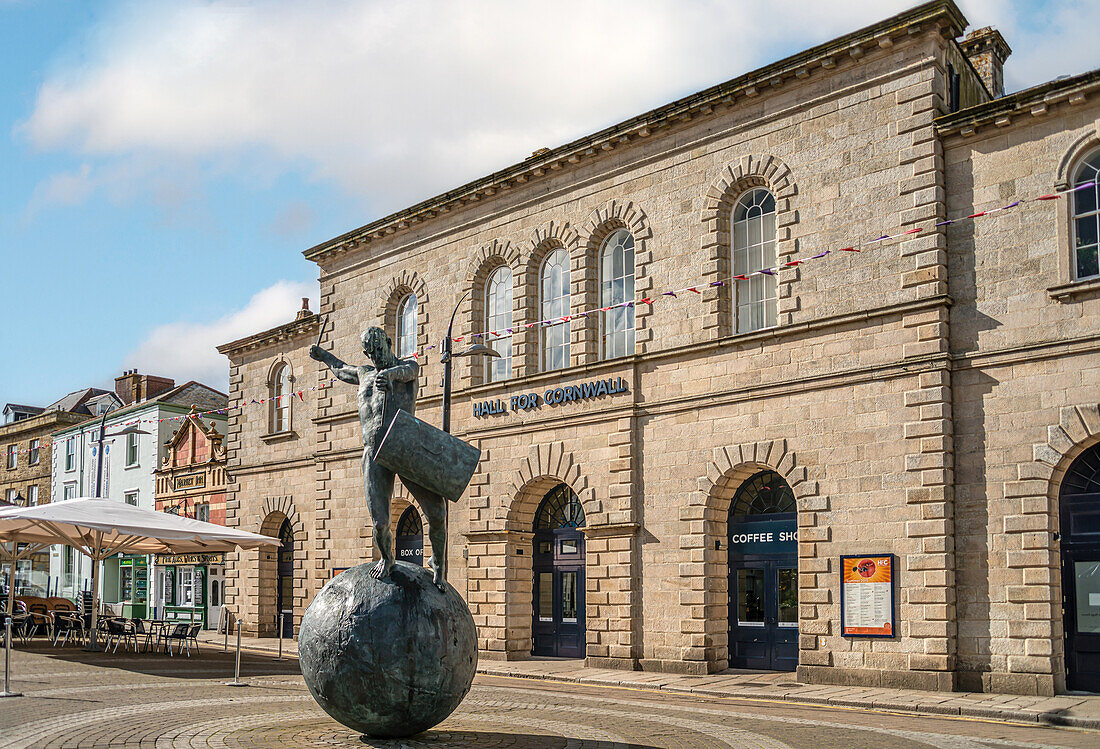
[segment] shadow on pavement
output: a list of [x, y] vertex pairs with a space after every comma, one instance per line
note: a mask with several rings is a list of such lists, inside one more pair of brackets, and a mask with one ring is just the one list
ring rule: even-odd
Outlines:
[[659, 749], [655, 746], [630, 743], [613, 743], [588, 739], [569, 738], [553, 735], [455, 730], [451, 731], [433, 729], [412, 737], [401, 739], [375, 739], [365, 736], [361, 738], [361, 745], [378, 749], [416, 749], [423, 747], [482, 749], [505, 747], [540, 749], [595, 749], [613, 746], [617, 749]]
[[[41, 643], [12, 649], [16, 651], [38, 655], [57, 661], [77, 663], [108, 669], [116, 669], [156, 676], [201, 679], [215, 678], [224, 675], [229, 682], [234, 677], [235, 655], [233, 649], [227, 652], [204, 645], [197, 654], [192, 648], [191, 656], [174, 654], [170, 656], [160, 652], [137, 652], [120, 649], [116, 652], [89, 653], [76, 646], [52, 646]], [[300, 675], [297, 659], [278, 661], [274, 655], [241, 651], [241, 678], [277, 675]]]

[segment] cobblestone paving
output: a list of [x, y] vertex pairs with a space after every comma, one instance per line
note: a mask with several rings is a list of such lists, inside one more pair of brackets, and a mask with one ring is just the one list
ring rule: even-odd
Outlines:
[[267, 656], [245, 655], [241, 673], [249, 688], [225, 687], [232, 676], [232, 655], [209, 650], [191, 659], [146, 654], [88, 655], [75, 648], [40, 647], [13, 653], [13, 687], [26, 696], [0, 700], [0, 749], [19, 747], [113, 747], [163, 749], [178, 747], [272, 748], [285, 747], [465, 747], [476, 749], [499, 747], [576, 748], [611, 747], [696, 747], [852, 749], [912, 748], [975, 749], [994, 747], [1100, 747], [1100, 732], [1074, 730], [753, 700], [679, 696], [632, 689], [540, 682], [527, 679], [479, 677], [470, 695], [455, 714], [435, 729], [413, 738], [397, 741], [366, 740], [327, 717], [312, 701], [297, 671], [297, 661], [277, 662]]

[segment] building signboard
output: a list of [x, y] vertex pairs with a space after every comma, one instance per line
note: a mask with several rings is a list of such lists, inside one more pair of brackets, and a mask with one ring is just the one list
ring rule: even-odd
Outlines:
[[841, 555], [841, 596], [842, 636], [877, 637], [893, 637], [896, 630], [894, 622], [894, 589], [893, 584], [894, 554], [880, 554], [876, 555]]
[[173, 482], [173, 491], [179, 491], [198, 488], [204, 488], [206, 484], [206, 473], [193, 473], [174, 477]]
[[737, 555], [784, 554], [796, 555], [798, 538], [797, 531], [797, 522], [794, 518], [786, 520], [770, 520], [739, 522], [730, 532], [730, 553]]
[[534, 393], [513, 394], [509, 400], [498, 399], [473, 403], [473, 416], [478, 417], [506, 413], [510, 411], [528, 411], [543, 405], [554, 406], [577, 401], [582, 401], [629, 391], [625, 378], [619, 377], [587, 382], [582, 384], [547, 389], [542, 395]]
[[211, 554], [160, 554], [156, 555], [156, 565], [197, 565], [216, 564], [220, 565], [225, 563], [225, 553], [213, 553]]

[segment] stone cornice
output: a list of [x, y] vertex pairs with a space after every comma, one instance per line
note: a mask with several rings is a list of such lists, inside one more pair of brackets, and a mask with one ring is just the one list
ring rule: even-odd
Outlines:
[[227, 356], [258, 348], [272, 343], [283, 342], [296, 338], [308, 332], [315, 332], [319, 319], [316, 314], [311, 314], [307, 317], [297, 319], [279, 326], [221, 345], [217, 347], [218, 352]]
[[57, 426], [79, 424], [89, 418], [87, 414], [76, 414], [68, 411], [56, 410], [50, 410], [27, 419], [9, 424], [0, 425], [0, 440], [20, 439], [33, 438], [37, 436], [48, 436], [57, 430]]
[[950, 39], [958, 36], [968, 23], [952, 0], [933, 0], [895, 16], [627, 120], [618, 124], [554, 149], [540, 149], [524, 161], [375, 221], [306, 250], [303, 256], [317, 262], [394, 234], [438, 215], [541, 177], [555, 170], [570, 166], [639, 139], [647, 138], [657, 130], [679, 124], [772, 92], [793, 80], [806, 79], [816, 70], [837, 68], [847, 60], [858, 60], [874, 49], [891, 47], [896, 42], [934, 27]]
[[[980, 128], [994, 126], [998, 129], [1046, 115], [1053, 106], [1065, 103], [1076, 105], [1083, 103], [1100, 89], [1100, 68], [1075, 76], [1045, 83], [978, 105], [935, 118], [936, 131], [942, 136], [959, 135], [966, 137], [976, 134]], [[1027, 119], [1017, 119], [1022, 115], [1026, 115]]]

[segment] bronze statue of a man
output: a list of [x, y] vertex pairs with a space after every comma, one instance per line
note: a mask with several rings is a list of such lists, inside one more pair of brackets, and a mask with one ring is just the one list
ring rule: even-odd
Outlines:
[[[393, 352], [391, 340], [381, 328], [371, 327], [362, 334], [363, 351], [374, 365], [350, 366], [316, 344], [310, 348], [310, 357], [327, 365], [338, 380], [359, 385], [358, 405], [364, 448], [362, 463], [365, 489], [373, 527], [373, 541], [382, 558], [371, 569], [370, 575], [379, 579], [388, 576], [394, 563], [393, 538], [391, 530], [391, 501], [395, 473], [376, 462], [374, 455], [397, 408], [414, 415], [418, 388], [419, 365], [415, 361], [398, 359]], [[446, 500], [439, 496], [418, 486], [405, 483], [426, 515], [433, 554], [428, 563], [433, 572], [435, 585], [443, 587], [446, 571]]]

